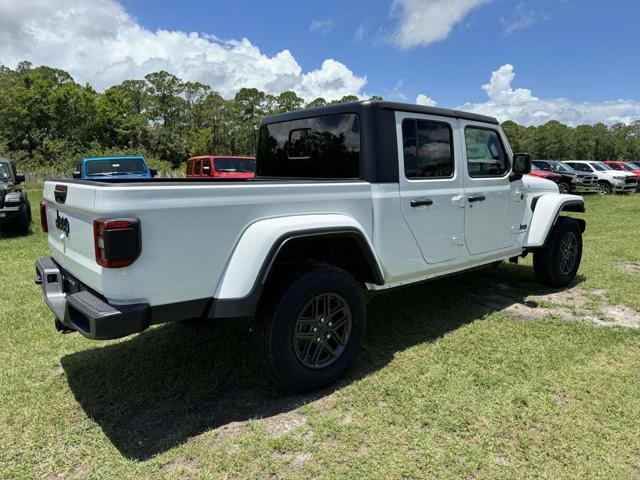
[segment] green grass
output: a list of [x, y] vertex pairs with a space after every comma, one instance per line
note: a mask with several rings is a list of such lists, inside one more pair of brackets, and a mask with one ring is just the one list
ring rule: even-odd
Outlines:
[[[34, 222], [34, 234], [24, 237], [0, 237], [0, 477], [5, 478], [498, 478], [640, 478], [640, 331], [546, 318], [526, 320], [495, 311], [474, 299], [496, 283], [515, 287], [520, 296], [548, 293], [534, 282], [530, 261], [443, 280], [378, 297], [369, 305], [369, 329], [357, 364], [340, 384], [316, 395], [281, 396], [272, 392], [258, 369], [246, 323], [239, 321], [214, 322], [197, 326], [174, 324], [156, 327], [127, 339], [96, 343], [75, 334], [61, 335], [54, 330], [52, 316], [33, 282], [35, 258], [47, 254], [46, 239]], [[623, 272], [615, 266], [622, 261], [640, 261], [640, 197], [588, 197], [584, 260], [576, 286], [591, 299], [590, 309], [605, 301], [640, 310], [640, 278]], [[37, 191], [30, 192], [36, 219]]]

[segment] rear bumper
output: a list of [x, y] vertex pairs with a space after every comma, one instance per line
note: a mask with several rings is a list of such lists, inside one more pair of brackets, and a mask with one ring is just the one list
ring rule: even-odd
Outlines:
[[41, 257], [36, 262], [36, 283], [40, 284], [42, 288], [45, 302], [53, 312], [61, 324], [70, 329], [77, 331], [87, 338], [99, 340], [118, 338], [145, 330], [151, 323], [151, 310], [149, 304], [141, 303], [122, 305], [111, 305], [65, 271], [50, 257]]

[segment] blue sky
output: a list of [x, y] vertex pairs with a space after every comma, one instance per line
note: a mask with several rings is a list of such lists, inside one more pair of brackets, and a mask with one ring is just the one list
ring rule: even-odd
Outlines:
[[[246, 37], [269, 56], [288, 48], [305, 71], [317, 68], [325, 58], [333, 58], [345, 64], [357, 74], [367, 76], [367, 92], [388, 97], [398, 82], [402, 82], [401, 90], [411, 100], [424, 91], [444, 105], [452, 106], [486, 98], [479, 85], [485, 84], [491, 71], [506, 63], [514, 65], [519, 83], [542, 97], [571, 96], [577, 100], [602, 101], [620, 98], [640, 99], [640, 0], [606, 1], [598, 0], [552, 1], [540, 0], [525, 2], [499, 0], [477, 7], [455, 27], [446, 39], [429, 45], [400, 51], [381, 37], [392, 35], [396, 18], [390, 15], [391, 1], [345, 1], [299, 2], [182, 0], [177, 10], [173, 1], [127, 0], [123, 4], [140, 23], [152, 29], [163, 28], [211, 33], [225, 39]], [[507, 27], [523, 17], [531, 18], [531, 25], [508, 32]], [[364, 27], [361, 41], [356, 38], [356, 29]], [[310, 28], [314, 20], [323, 24], [314, 30]]]
[[290, 88], [308, 100], [319, 95], [331, 99], [351, 92], [362, 97], [375, 94], [390, 99], [478, 111], [534, 125], [555, 118], [567, 123], [632, 121], [640, 117], [640, 1], [554, 0], [480, 0], [296, 1], [126, 0], [43, 2], [2, 0], [0, 62], [12, 67], [22, 58], [67, 69], [80, 81], [89, 81], [99, 89], [128, 78], [141, 77], [153, 69], [167, 69], [185, 79], [203, 81], [229, 97], [242, 86], [254, 86], [273, 93]]

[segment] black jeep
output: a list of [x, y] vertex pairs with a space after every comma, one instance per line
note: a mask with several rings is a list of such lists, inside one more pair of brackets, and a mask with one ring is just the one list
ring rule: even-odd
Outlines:
[[24, 175], [17, 174], [14, 166], [8, 159], [0, 158], [0, 230], [8, 231], [20, 234], [27, 234], [29, 230], [31, 222], [31, 210], [27, 192], [17, 186], [25, 180]]

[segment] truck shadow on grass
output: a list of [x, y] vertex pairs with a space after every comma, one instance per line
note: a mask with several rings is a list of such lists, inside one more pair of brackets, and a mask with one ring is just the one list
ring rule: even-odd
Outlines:
[[247, 321], [237, 320], [211, 321], [193, 327], [178, 323], [155, 327], [128, 340], [78, 352], [62, 358], [61, 363], [66, 373], [71, 390], [89, 418], [98, 424], [116, 448], [128, 459], [144, 460], [177, 446], [199, 434], [234, 422], [265, 418], [287, 412], [319, 399], [348, 384], [384, 367], [399, 352], [416, 344], [431, 342], [464, 325], [480, 319], [499, 308], [494, 301], [488, 304], [477, 301], [477, 294], [509, 285], [511, 296], [502, 296], [504, 307], [523, 300], [528, 295], [543, 295], [551, 291], [536, 284], [531, 267], [508, 265], [407, 288], [375, 298], [368, 306], [368, 331], [356, 364], [338, 385], [316, 393], [304, 395], [283, 395], [273, 391], [259, 369]]

